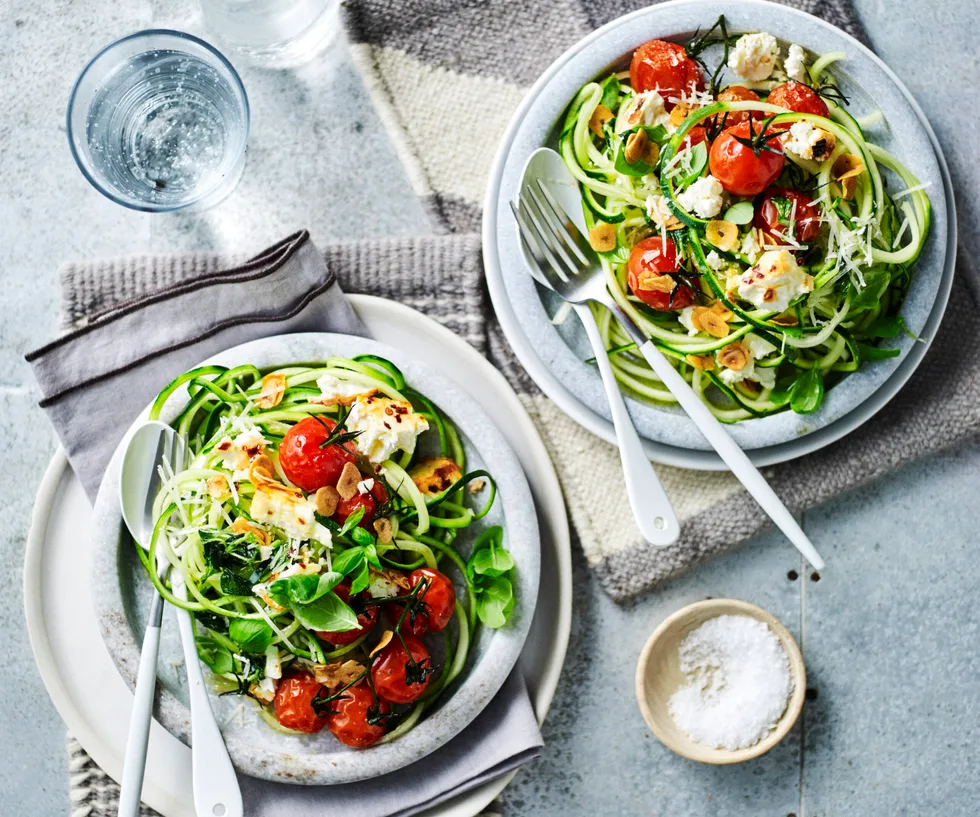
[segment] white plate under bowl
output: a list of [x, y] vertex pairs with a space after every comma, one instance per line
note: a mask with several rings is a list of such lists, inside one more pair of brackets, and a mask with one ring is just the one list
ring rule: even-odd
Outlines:
[[[91, 553], [76, 543], [91, 533], [92, 509], [60, 449], [50, 464], [39, 490], [25, 553], [24, 593], [28, 631], [40, 673], [52, 700], [70, 730], [103, 769], [116, 779], [120, 777], [132, 696], [104, 646], [94, 612], [89, 583], [76, 580], [90, 571]], [[350, 296], [355, 309], [376, 338], [409, 351], [419, 359], [440, 364], [446, 374], [456, 379], [499, 425], [522, 462], [538, 512], [541, 535], [541, 571], [543, 588], [520, 660], [538, 721], [544, 721], [556, 687], [568, 642], [571, 618], [571, 574], [569, 532], [559, 484], [540, 437], [513, 391], [489, 363], [458, 337], [428, 318], [401, 305], [368, 296]], [[152, 728], [143, 800], [165, 817], [192, 817], [190, 749], [154, 721]], [[426, 817], [472, 817], [496, 796], [516, 774], [510, 773], [425, 811]], [[295, 787], [281, 788], [284, 800], [303, 797]], [[296, 799], [296, 804], [308, 808], [308, 800]]]
[[[572, 317], [560, 329], [549, 322], [556, 305], [528, 275], [521, 256], [519, 237], [508, 203], [516, 194], [524, 165], [533, 151], [553, 138], [556, 125], [577, 89], [626, 57], [637, 45], [657, 37], [684, 38], [724, 13], [732, 31], [768, 30], [785, 42], [798, 42], [814, 54], [841, 49], [849, 55], [846, 63], [834, 69], [858, 116], [880, 107], [889, 125], [870, 129], [871, 140], [895, 153], [929, 187], [933, 220], [931, 235], [913, 273], [913, 282], [902, 312], [908, 326], [927, 342], [917, 342], [906, 336], [894, 340], [902, 355], [867, 367], [831, 388], [820, 410], [806, 417], [787, 412], [730, 425], [733, 436], [759, 466], [785, 461], [827, 445], [865, 422], [894, 396], [919, 365], [944, 311], [951, 285], [955, 248], [955, 215], [947, 169], [934, 135], [917, 104], [895, 75], [876, 56], [850, 36], [811, 15], [761, 0], [714, 2], [679, 0], [644, 9], [613, 21], [579, 42], [552, 64], [526, 96], [505, 135], [492, 170], [484, 207], [483, 242], [490, 294], [506, 336], [534, 380], [567, 414], [592, 432], [610, 441], [615, 440], [597, 369], [584, 362], [592, 353], [577, 322]], [[652, 459], [681, 467], [719, 468], [723, 465], [693, 424], [679, 409], [652, 405], [628, 397], [630, 411]]]

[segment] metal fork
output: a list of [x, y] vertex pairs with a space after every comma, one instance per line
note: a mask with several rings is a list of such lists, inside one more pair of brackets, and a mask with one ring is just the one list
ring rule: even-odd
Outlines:
[[519, 206], [515, 212], [522, 236], [534, 255], [544, 261], [539, 266], [549, 286], [566, 301], [575, 304], [599, 303], [611, 311], [654, 371], [732, 472], [763, 509], [815, 569], [823, 568], [824, 562], [795, 519], [753, 464], [698, 395], [609, 293], [597, 254], [589, 247], [577, 242], [566, 226], [572, 221], [544, 185], [538, 181], [538, 192], [527, 186], [519, 194]]

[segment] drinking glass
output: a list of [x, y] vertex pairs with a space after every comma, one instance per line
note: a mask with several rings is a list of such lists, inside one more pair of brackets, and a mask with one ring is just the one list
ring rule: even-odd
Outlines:
[[137, 210], [160, 212], [213, 205], [234, 189], [244, 168], [249, 121], [249, 104], [239, 76], [227, 59], [209, 44], [184, 32], [146, 29], [106, 46], [83, 70], [72, 91], [67, 114], [67, 130], [72, 153], [79, 168], [93, 186], [113, 201]]
[[298, 65], [317, 55], [334, 37], [338, 28], [336, 0], [200, 0], [203, 18], [211, 33], [226, 47], [244, 55], [253, 61], [269, 67], [288, 67]]

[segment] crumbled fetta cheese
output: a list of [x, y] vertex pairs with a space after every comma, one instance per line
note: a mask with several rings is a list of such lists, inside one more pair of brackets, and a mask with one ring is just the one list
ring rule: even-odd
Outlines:
[[742, 255], [746, 257], [753, 264], [757, 261], [762, 251], [762, 249], [757, 238], [755, 229], [750, 229], [744, 238], [742, 242], [740, 250]]
[[725, 367], [722, 361], [722, 355], [719, 351], [717, 358], [720, 379], [728, 385], [733, 385], [741, 381], [750, 380], [758, 383], [765, 388], [774, 388], [776, 380], [776, 367], [757, 366], [756, 362], [769, 356], [778, 350], [775, 346], [757, 335], [751, 333], [741, 338], [741, 344], [748, 354], [748, 359], [743, 368], [736, 370]]
[[834, 150], [836, 140], [833, 134], [804, 120], [793, 123], [789, 130], [781, 138], [784, 150], [789, 152], [803, 159], [821, 161], [827, 159]]
[[309, 401], [313, 403], [325, 405], [350, 404], [356, 397], [376, 393], [377, 389], [362, 384], [340, 379], [330, 374], [324, 374], [316, 382], [321, 393]]
[[726, 264], [725, 260], [715, 250], [711, 250], [705, 257], [705, 261], [710, 268], [716, 271], [720, 271]]
[[705, 177], [699, 178], [677, 195], [677, 202], [687, 210], [702, 218], [710, 218], [716, 215], [721, 211], [724, 201], [724, 190], [721, 184], [716, 178], [709, 174]]
[[798, 44], [790, 44], [787, 56], [784, 62], [784, 70], [788, 77], [798, 82], [805, 83], [809, 78], [806, 69], [804, 50]]
[[742, 338], [743, 345], [754, 359], [763, 359], [778, 351], [776, 346], [763, 338], [753, 333], [750, 333]]
[[645, 204], [648, 216], [658, 227], [664, 227], [670, 220], [675, 218], [664, 196], [656, 194], [647, 197]]
[[238, 434], [233, 440], [230, 436], [226, 436], [216, 444], [215, 449], [224, 467], [233, 472], [234, 481], [241, 481], [247, 479], [249, 466], [252, 460], [262, 454], [268, 442], [257, 428], [253, 428]]
[[752, 81], [761, 81], [770, 77], [774, 69], [776, 60], [779, 54], [779, 45], [774, 36], [766, 32], [759, 32], [741, 36], [738, 40], [728, 59], [728, 67], [744, 79]]
[[378, 464], [388, 459], [397, 451], [413, 451], [418, 436], [430, 427], [423, 416], [415, 412], [409, 403], [375, 395], [355, 399], [346, 421], [346, 428], [352, 432], [361, 432], [356, 439], [357, 450], [373, 463]]
[[275, 645], [270, 645], [266, 650], [265, 654], [266, 658], [265, 671], [266, 678], [280, 680], [282, 676], [282, 669], [279, 648]]
[[627, 102], [622, 115], [617, 121], [617, 131], [622, 131], [642, 125], [650, 127], [669, 122], [669, 115], [665, 109], [665, 103], [663, 97], [656, 91], [646, 91], [637, 94]]
[[371, 492], [375, 484], [375, 479], [368, 478], [357, 483], [357, 491], [359, 495], [366, 495]]
[[774, 312], [783, 312], [795, 298], [813, 290], [813, 278], [800, 268], [793, 254], [787, 250], [772, 250], [764, 253], [755, 264], [738, 277], [738, 297], [752, 303], [757, 307]]
[[317, 522], [315, 516], [317, 506], [314, 498], [305, 496], [299, 489], [282, 484], [270, 479], [263, 479], [254, 481], [255, 490], [250, 509], [250, 515], [257, 522], [267, 524], [282, 530], [288, 539], [300, 541], [315, 539], [328, 547], [332, 542], [332, 536], [329, 530]]
[[693, 336], [699, 334], [699, 329], [693, 324], [693, 318], [694, 306], [688, 306], [680, 310], [678, 314], [678, 319], [680, 323], [688, 332], [688, 334]]

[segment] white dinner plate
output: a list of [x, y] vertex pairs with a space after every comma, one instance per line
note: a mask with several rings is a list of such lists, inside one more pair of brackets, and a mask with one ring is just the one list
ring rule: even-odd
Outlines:
[[[25, 599], [29, 634], [42, 677], [57, 709], [80, 742], [111, 776], [119, 778], [132, 697], [105, 649], [96, 624], [88, 583], [77, 579], [89, 571], [89, 553], [76, 545], [91, 520], [91, 507], [60, 451], [51, 463], [39, 491], [25, 558]], [[401, 305], [368, 296], [351, 296], [352, 304], [377, 340], [409, 350], [422, 361], [436, 362], [493, 417], [520, 458], [538, 508], [542, 537], [542, 587], [539, 602], [520, 661], [528, 683], [538, 719], [543, 720], [554, 693], [568, 641], [571, 607], [571, 575], [568, 527], [559, 486], [541, 440], [517, 398], [498, 372], [466, 343], [435, 322]], [[190, 750], [157, 723], [153, 723], [144, 800], [167, 817], [194, 815], [190, 794]], [[474, 815], [510, 781], [510, 774], [430, 810], [430, 815]]]
[[[556, 306], [527, 273], [508, 200], [515, 198], [525, 163], [533, 151], [553, 138], [556, 124], [578, 88], [621, 61], [638, 45], [655, 37], [689, 37], [697, 27], [706, 28], [723, 12], [733, 31], [767, 30], [785, 42], [798, 42], [812, 53], [845, 50], [849, 59], [831, 69], [852, 99], [852, 110], [861, 115], [880, 107], [888, 124], [870, 132], [872, 141], [894, 152], [929, 188], [934, 221], [902, 312], [909, 328], [927, 342], [902, 337], [895, 341], [902, 355], [864, 368], [829, 390], [822, 408], [806, 417], [788, 411], [735, 424], [728, 429], [758, 466], [789, 460], [831, 443], [869, 419], [895, 395], [921, 362], [945, 309], [951, 287], [955, 254], [955, 218], [951, 184], [939, 145], [920, 108], [892, 71], [857, 40], [819, 19], [787, 7], [758, 0], [675, 0], [625, 15], [587, 36], [555, 61], [526, 95], [503, 139], [492, 170], [484, 205], [483, 244], [490, 295], [506, 336], [531, 377], [560, 408], [587, 429], [612, 443], [615, 438], [598, 371], [584, 361], [593, 354], [574, 316], [557, 328], [548, 320]], [[627, 404], [651, 458], [674, 466], [705, 469], [725, 467], [692, 422], [676, 407], [657, 406], [627, 397]]]

